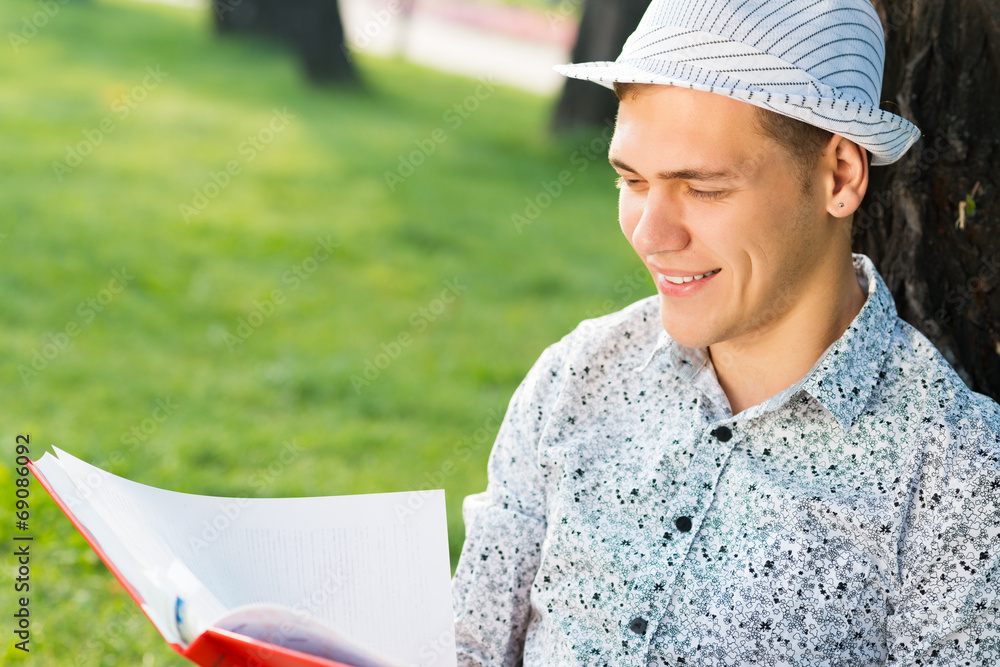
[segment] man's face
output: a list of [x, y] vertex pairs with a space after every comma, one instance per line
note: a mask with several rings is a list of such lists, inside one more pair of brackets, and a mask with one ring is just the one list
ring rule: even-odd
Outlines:
[[831, 248], [833, 227], [828, 222], [820, 187], [804, 192], [797, 167], [778, 144], [758, 133], [754, 107], [720, 95], [667, 86], [649, 86], [622, 102], [608, 156], [620, 177], [620, 222], [623, 232], [652, 275], [659, 293], [663, 326], [673, 339], [688, 347], [702, 347], [733, 339], [755, 340], [778, 327], [793, 309], [823, 307], [824, 276], [818, 268]]

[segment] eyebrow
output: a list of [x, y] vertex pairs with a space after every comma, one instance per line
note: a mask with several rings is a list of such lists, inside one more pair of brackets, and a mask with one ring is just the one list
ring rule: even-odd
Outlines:
[[[679, 170], [658, 172], [656, 175], [657, 179], [666, 180], [678, 179], [683, 180], [698, 180], [703, 181], [714, 180], [731, 179], [740, 176], [740, 173], [732, 170], [716, 170], [696, 168], [689, 168]], [[611, 156], [608, 161], [614, 166], [627, 171], [638, 174], [638, 171], [621, 160]]]

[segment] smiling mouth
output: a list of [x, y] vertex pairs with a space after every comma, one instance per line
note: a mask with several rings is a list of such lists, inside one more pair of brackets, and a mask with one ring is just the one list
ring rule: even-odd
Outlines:
[[663, 278], [669, 282], [675, 284], [682, 284], [699, 280], [713, 275], [721, 271], [721, 269], [717, 269], [697, 276], [689, 276], [679, 277], [663, 275]]

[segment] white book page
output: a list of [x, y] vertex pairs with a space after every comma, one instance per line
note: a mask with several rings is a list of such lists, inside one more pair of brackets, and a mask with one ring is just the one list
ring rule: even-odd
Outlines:
[[243, 500], [239, 512], [223, 513], [201, 525], [195, 537], [178, 535], [172, 540], [179, 557], [228, 608], [261, 603], [277, 603], [292, 608], [302, 617], [325, 622], [356, 642], [406, 665], [452, 667], [455, 657], [444, 491], [435, 491], [314, 498]]
[[147, 554], [137, 553], [134, 542], [124, 537], [116, 511], [112, 508], [98, 509], [103, 502], [94, 496], [94, 490], [104, 485], [104, 471], [96, 468], [82, 477], [71, 478], [59, 459], [47, 453], [34, 464], [68, 509], [85, 528], [124, 578], [137, 592], [143, 601], [142, 607], [154, 625], [168, 643], [182, 643], [172, 616], [176, 598], [164, 584], [164, 576], [157, 573], [157, 569], [164, 573], [169, 565], [169, 555], [159, 552]]
[[[300, 617], [327, 623], [357, 643], [406, 665], [451, 667], [456, 664], [443, 491], [284, 499], [225, 498], [176, 493], [123, 480], [56, 449], [62, 467], [77, 483], [94, 508], [85, 512], [103, 526], [91, 532], [122, 573], [156, 611], [149, 614], [166, 639], [186, 643], [229, 609], [251, 604], [278, 603], [294, 609]], [[177, 593], [184, 599], [184, 636], [178, 632], [174, 621]], [[90, 529], [83, 515], [74, 508], [74, 513]]]

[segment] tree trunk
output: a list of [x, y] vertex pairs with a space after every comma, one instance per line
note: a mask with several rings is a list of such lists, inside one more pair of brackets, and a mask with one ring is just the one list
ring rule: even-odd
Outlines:
[[212, 0], [216, 30], [221, 33], [256, 33], [276, 38], [296, 49], [302, 59], [308, 76], [317, 83], [340, 82], [356, 82], [358, 78], [345, 44], [343, 25], [336, 0]]
[[1000, 87], [1000, 0], [874, 0], [887, 32], [886, 74], [883, 86], [884, 107], [914, 121], [925, 135], [897, 164], [873, 168], [868, 193], [855, 221], [854, 250], [870, 255], [894, 295], [900, 316], [930, 338], [972, 389], [1000, 400], [1000, 229], [996, 207], [1000, 167]]
[[[578, 34], [571, 56], [572, 62], [612, 61], [617, 58], [627, 38], [635, 29], [651, 0], [586, 0]], [[567, 79], [556, 107], [552, 123], [553, 131], [559, 131], [590, 126], [601, 126], [613, 121], [617, 110], [617, 100], [611, 91], [597, 84], [576, 79]]]

